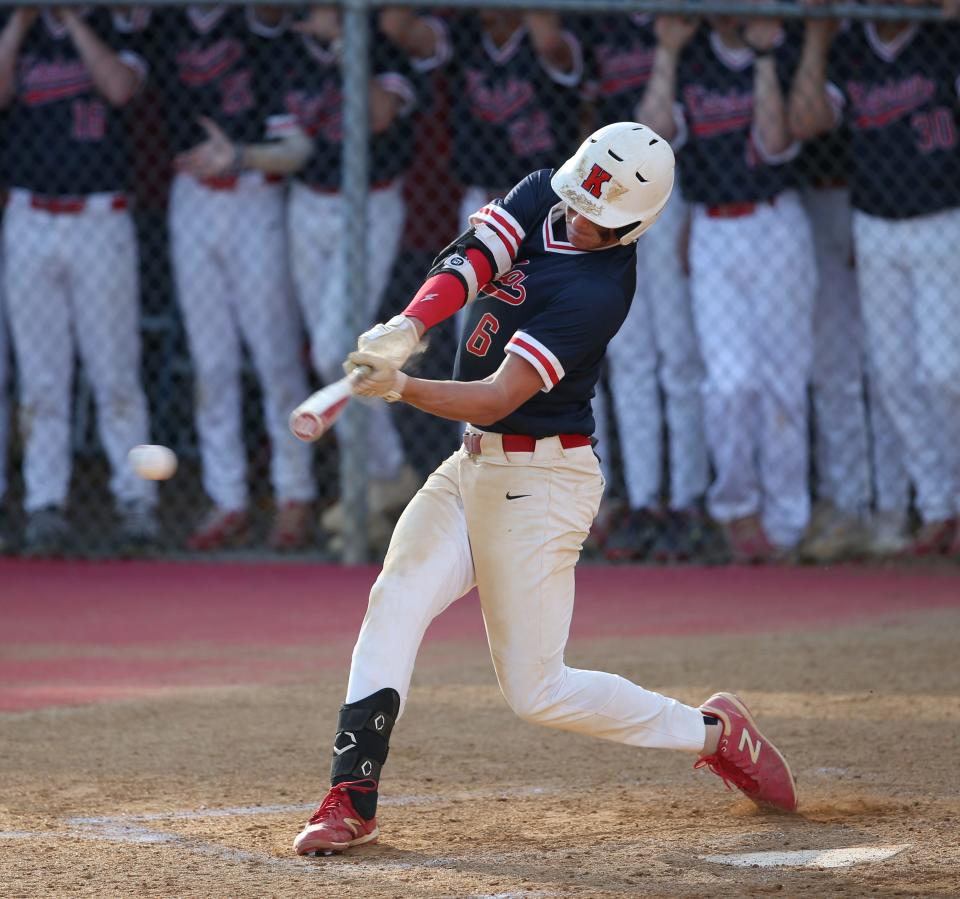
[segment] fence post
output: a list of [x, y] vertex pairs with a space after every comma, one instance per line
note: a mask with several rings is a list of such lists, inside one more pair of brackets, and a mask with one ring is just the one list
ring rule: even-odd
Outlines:
[[[365, 271], [366, 265], [367, 204], [369, 164], [368, 155], [369, 13], [367, 0], [345, 0], [343, 8], [343, 134], [342, 159], [344, 214], [343, 228], [346, 236], [346, 286], [350, 303], [349, 328], [351, 341], [368, 326]], [[368, 550], [366, 490], [367, 476], [367, 410], [362, 403], [352, 401], [344, 412], [339, 444], [343, 538], [342, 560], [350, 565], [367, 562]]]

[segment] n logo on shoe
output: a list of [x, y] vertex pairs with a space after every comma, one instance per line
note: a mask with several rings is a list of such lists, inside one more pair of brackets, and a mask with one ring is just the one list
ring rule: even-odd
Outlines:
[[740, 742], [738, 747], [739, 751], [743, 751], [745, 743], [749, 748], [749, 753], [752, 761], [755, 765], [757, 763], [762, 746], [761, 741], [754, 744], [750, 735], [747, 729], [743, 729], [742, 732]]
[[359, 832], [362, 826], [362, 822], [350, 817], [346, 817], [342, 820], [344, 824], [349, 827], [354, 836]]

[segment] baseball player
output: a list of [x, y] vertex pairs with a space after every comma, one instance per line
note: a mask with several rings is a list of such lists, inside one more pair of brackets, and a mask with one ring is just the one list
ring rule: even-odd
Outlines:
[[683, 194], [693, 205], [690, 241], [691, 286], [695, 320], [707, 374], [704, 389], [706, 431], [716, 475], [707, 496], [710, 515], [723, 526], [734, 561], [755, 562], [793, 552], [809, 521], [807, 388], [812, 358], [812, 314], [816, 269], [809, 226], [789, 163], [800, 149], [787, 124], [785, 86], [793, 58], [778, 21], [752, 18], [745, 24], [725, 16], [701, 27], [697, 21], [668, 16], [657, 19], [658, 48], [640, 114], [678, 147]]
[[960, 258], [956, 251], [956, 235], [960, 234], [960, 155], [958, 151], [960, 26], [892, 22], [864, 23], [837, 35], [837, 24], [827, 20], [808, 20], [802, 58], [790, 97], [790, 115], [795, 132], [806, 139], [845, 123], [852, 133], [851, 196], [858, 279], [869, 353], [876, 378], [878, 400], [890, 415], [904, 450], [904, 462], [916, 492], [916, 504], [922, 523], [909, 549], [919, 555], [960, 552], [956, 523], [960, 505], [960, 295]]
[[[812, 386], [817, 504], [801, 549], [802, 556], [818, 563], [873, 552], [883, 555], [904, 548], [903, 528], [909, 504], [909, 485], [900, 459], [899, 442], [883, 404], [875, 401], [867, 413], [867, 390], [875, 394], [872, 376], [868, 374], [864, 350], [863, 325], [853, 263], [852, 216], [847, 175], [849, 164], [849, 136], [839, 131], [807, 144], [797, 163], [807, 182], [803, 192], [804, 204], [811, 222], [817, 261], [818, 281], [814, 310], [814, 348]], [[877, 511], [871, 522], [871, 458]]]
[[[416, 654], [429, 621], [477, 585], [497, 678], [508, 704], [525, 720], [633, 745], [683, 749], [701, 754], [695, 766], [707, 766], [756, 801], [790, 810], [796, 807], [795, 785], [785, 760], [759, 732], [742, 703], [730, 694], [716, 694], [698, 709], [648, 691], [616, 675], [568, 668], [562, 660], [574, 602], [574, 567], [600, 501], [604, 481], [590, 443], [593, 421], [590, 402], [607, 345], [626, 317], [635, 288], [635, 240], [654, 223], [672, 190], [674, 159], [668, 143], [641, 123], [619, 122], [596, 131], [561, 168], [528, 174], [505, 198], [487, 204], [473, 216], [471, 227], [443, 252], [405, 313], [363, 335], [345, 367], [366, 366], [371, 370], [356, 387], [360, 394], [400, 400], [445, 419], [469, 421], [461, 448], [438, 467], [401, 516], [371, 598], [353, 657], [345, 705], [341, 708], [334, 741], [331, 789], [293, 844], [297, 853], [336, 851], [377, 840], [379, 832], [375, 815], [381, 773], [392, 731], [403, 710]], [[399, 371], [425, 331], [470, 303], [452, 381], [412, 379]]]
[[583, 73], [583, 55], [579, 41], [555, 13], [484, 10], [455, 17], [448, 23], [434, 17], [419, 25], [428, 45], [408, 45], [418, 34], [413, 31], [406, 39], [405, 49], [441, 60], [449, 58], [452, 69], [454, 106], [452, 116], [454, 177], [464, 186], [460, 209], [462, 223], [493, 197], [501, 195], [527, 172], [543, 166], [559, 152], [567, 152], [576, 144], [579, 103], [578, 89]]
[[[10, 413], [10, 351], [5, 309], [0, 293], [0, 552], [4, 551], [10, 538], [7, 529], [7, 520], [3, 510], [3, 504], [6, 496], [8, 485], [7, 465], [8, 461]], [[3, 280], [0, 276], [0, 286]]]
[[[341, 15], [336, 7], [316, 6], [284, 41], [275, 59], [269, 136], [278, 138], [297, 130], [307, 134], [312, 142], [311, 154], [292, 182], [288, 217], [292, 266], [297, 298], [310, 335], [312, 360], [317, 373], [328, 382], [340, 377], [340, 364], [352, 341], [343, 221], [346, 214], [342, 191], [342, 77], [340, 65]], [[375, 321], [398, 252], [405, 219], [403, 179], [413, 155], [413, 114], [419, 102], [417, 80], [403, 54], [381, 34], [372, 43], [372, 78], [369, 95], [371, 132], [366, 283], [368, 321]], [[376, 404], [369, 415], [369, 464], [371, 512], [380, 513], [374, 498], [384, 495], [384, 486], [402, 480], [407, 472], [401, 443], [386, 406]], [[404, 499], [416, 488], [411, 486]]]
[[7, 108], [6, 171], [11, 189], [4, 222], [5, 286], [8, 312], [18, 369], [24, 448], [23, 469], [26, 511], [25, 552], [42, 553], [59, 550], [69, 534], [64, 511], [70, 477], [70, 410], [75, 348], [79, 353], [97, 404], [99, 432], [113, 471], [110, 486], [116, 501], [123, 538], [141, 545], [157, 537], [155, 486], [138, 478], [125, 463], [128, 450], [148, 439], [147, 404], [139, 381], [140, 361], [137, 248], [127, 193], [130, 169], [124, 108], [138, 91], [148, 72], [143, 58], [131, 49], [132, 36], [120, 30], [108, 10], [83, 8], [38, 11], [20, 7], [12, 15], [0, 38], [0, 105]]
[[[681, 266], [679, 243], [689, 209], [676, 191], [653, 230], [637, 245], [637, 289], [628, 319], [608, 347], [609, 382], [618, 425], [624, 435], [621, 452], [629, 511], [603, 544], [609, 559], [641, 559], [650, 554], [662, 558], [695, 554], [700, 515], [699, 504], [707, 490], [708, 465], [700, 391], [704, 373], [693, 323], [687, 278]], [[592, 17], [584, 42], [592, 49], [592, 75], [586, 91], [599, 121], [607, 122], [634, 115], [650, 76], [656, 44], [650, 15]], [[666, 517], [660, 511], [663, 434], [660, 388], [664, 393], [669, 455], [670, 499]]]
[[238, 147], [262, 140], [266, 94], [258, 59], [275, 53], [285, 29], [283, 22], [270, 23], [251, 10], [216, 5], [191, 7], [159, 17], [153, 31], [163, 38], [173, 68], [170, 135], [177, 172], [171, 189], [169, 224], [173, 270], [193, 362], [196, 400], [195, 412], [203, 470], [203, 484], [213, 506], [187, 541], [192, 550], [210, 550], [242, 541], [247, 537], [249, 489], [241, 426], [240, 379], [243, 343], [247, 346], [262, 387], [265, 421], [272, 452], [270, 477], [278, 507], [268, 543], [278, 550], [298, 548], [308, 540], [315, 492], [308, 452], [289, 435], [286, 417], [306, 388], [306, 375], [300, 359], [300, 331], [288, 270], [285, 220], [284, 163], [269, 171], [247, 166], [240, 156], [225, 174], [210, 174], [207, 143], [225, 133]]

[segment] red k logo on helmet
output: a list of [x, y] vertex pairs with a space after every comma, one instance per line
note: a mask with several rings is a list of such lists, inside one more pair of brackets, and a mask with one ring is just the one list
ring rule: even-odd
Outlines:
[[586, 179], [582, 182], [581, 187], [597, 199], [601, 198], [601, 191], [602, 185], [608, 182], [612, 179], [612, 174], [608, 172], [595, 163]]

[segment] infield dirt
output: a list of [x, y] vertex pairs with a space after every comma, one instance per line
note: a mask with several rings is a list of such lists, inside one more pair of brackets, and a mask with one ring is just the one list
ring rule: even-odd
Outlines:
[[[292, 684], [178, 689], [165, 695], [71, 708], [51, 708], [0, 715], [0, 893], [4, 896], [499, 897], [862, 896], [955, 896], [960, 865], [960, 788], [956, 772], [960, 751], [960, 609], [903, 614], [867, 624], [762, 635], [579, 639], [570, 646], [569, 664], [617, 671], [648, 687], [696, 704], [716, 689], [737, 690], [750, 705], [760, 725], [790, 759], [799, 780], [802, 806], [795, 817], [759, 812], [709, 773], [691, 770], [692, 756], [627, 748], [516, 721], [501, 698], [481, 639], [427, 645], [421, 654], [407, 711], [395, 731], [382, 785], [381, 843], [345, 856], [306, 860], [291, 855], [290, 842], [325, 789], [332, 727], [345, 683], [346, 668], [330, 667]], [[841, 869], [731, 869], [699, 857], [723, 853], [903, 844], [910, 847], [886, 862]], [[272, 649], [308, 658], [314, 648]]]

